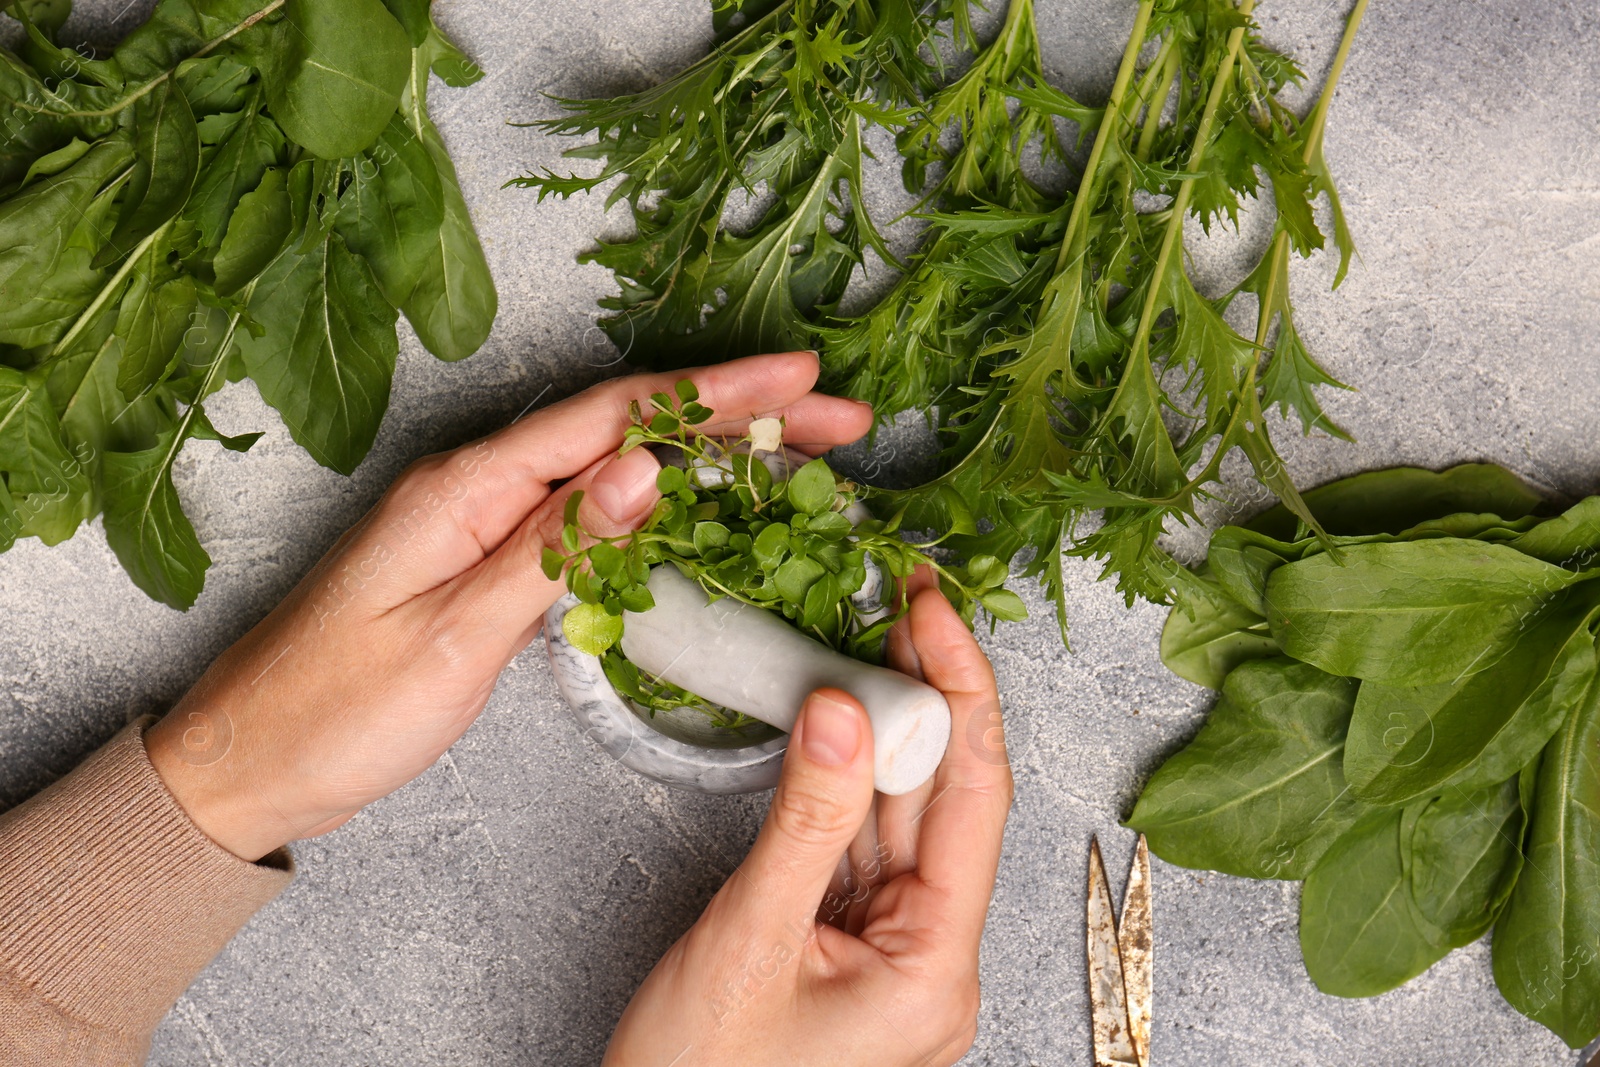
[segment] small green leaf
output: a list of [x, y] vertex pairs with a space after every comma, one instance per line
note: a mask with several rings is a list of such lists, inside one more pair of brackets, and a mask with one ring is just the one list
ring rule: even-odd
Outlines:
[[626, 566], [626, 558], [623, 552], [614, 546], [606, 543], [597, 543], [588, 551], [588, 558], [595, 575], [603, 581], [612, 582], [623, 576]]
[[833, 472], [824, 459], [819, 458], [806, 463], [787, 482], [787, 495], [790, 502], [796, 509], [810, 515], [817, 515], [832, 509], [836, 500], [837, 483]]
[[979, 601], [990, 614], [999, 619], [1006, 621], [1021, 621], [1028, 617], [1026, 606], [1018, 595], [1008, 590], [1000, 589], [980, 595]]
[[541, 552], [541, 562], [542, 570], [547, 579], [554, 581], [560, 578], [565, 567], [566, 559], [563, 555], [546, 546]]
[[617, 642], [623, 633], [623, 621], [621, 617], [609, 614], [601, 605], [593, 603], [581, 603], [571, 608], [564, 616], [562, 622], [563, 633], [575, 648], [584, 654], [598, 656]]
[[730, 530], [720, 523], [709, 521], [702, 521], [695, 524], [693, 532], [693, 543], [697, 551], [703, 556], [713, 549], [728, 545]]
[[580, 507], [585, 495], [584, 490], [575, 490], [568, 496], [563, 509], [563, 524], [568, 527], [577, 527], [579, 520]]

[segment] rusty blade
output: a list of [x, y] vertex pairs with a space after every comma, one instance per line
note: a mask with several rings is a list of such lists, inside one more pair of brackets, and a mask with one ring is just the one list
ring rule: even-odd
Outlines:
[[1112, 898], [1097, 839], [1092, 839], [1089, 866], [1087, 912], [1087, 963], [1096, 1067], [1142, 1067], [1132, 1040]]
[[1131, 1037], [1140, 1065], [1148, 1067], [1153, 985], [1153, 935], [1149, 854], [1145, 836], [1140, 834], [1126, 887], [1117, 933]]

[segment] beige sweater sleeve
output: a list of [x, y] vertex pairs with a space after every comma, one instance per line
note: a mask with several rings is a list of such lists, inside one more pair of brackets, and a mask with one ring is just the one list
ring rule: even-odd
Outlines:
[[70, 774], [20, 806], [0, 815], [0, 1063], [10, 1067], [105, 1067], [144, 1063], [153, 1029], [197, 974], [259, 908], [273, 898], [292, 878], [291, 858], [281, 850], [252, 865], [219, 847], [197, 828], [165, 787], [146, 755], [142, 736], [149, 718], [131, 724]]

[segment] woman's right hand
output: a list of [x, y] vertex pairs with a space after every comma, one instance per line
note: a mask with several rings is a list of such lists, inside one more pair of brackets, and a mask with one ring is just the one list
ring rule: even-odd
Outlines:
[[911, 609], [890, 649], [896, 667], [924, 678], [946, 695], [953, 716], [951, 744], [932, 782], [903, 797], [874, 795], [871, 726], [861, 705], [841, 690], [820, 690], [809, 699], [799, 717], [767, 819], [751, 852], [692, 927], [657, 964], [623, 1015], [604, 1058], [605, 1067], [687, 1067], [691, 1065], [929, 1067], [956, 1063], [974, 1040], [979, 1003], [978, 952], [1012, 795], [993, 673], [971, 633], [925, 574], [912, 582]]

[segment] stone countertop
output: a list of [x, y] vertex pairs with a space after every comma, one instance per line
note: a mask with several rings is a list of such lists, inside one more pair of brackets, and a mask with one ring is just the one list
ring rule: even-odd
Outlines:
[[[754, 835], [767, 797], [705, 797], [669, 790], [620, 769], [579, 736], [534, 645], [507, 671], [480, 722], [428, 773], [330, 836], [296, 847], [301, 875], [204, 973], [158, 1032], [152, 1064], [167, 1067], [311, 1064], [592, 1065], [634, 987], [734, 867]], [[1600, 12], [1583, 0], [1529, 4], [1415, 0], [1371, 7], [1332, 111], [1326, 145], [1362, 256], [1336, 294], [1328, 256], [1294, 267], [1299, 327], [1314, 353], [1359, 391], [1328, 396], [1328, 409], [1358, 443], [1280, 436], [1293, 475], [1304, 486], [1370, 467], [1492, 460], [1565, 495], [1600, 491], [1600, 110]], [[183, 615], [149, 601], [123, 576], [96, 524], [56, 549], [25, 541], [0, 558], [0, 808], [19, 801], [65, 771], [130, 717], [167, 706], [220, 650], [258, 619], [411, 458], [473, 437], [610, 373], [615, 356], [593, 325], [608, 273], [573, 262], [598, 232], [624, 224], [595, 197], [541, 204], [503, 181], [556, 158], [560, 144], [505, 123], [554, 114], [546, 96], [609, 94], [657, 82], [702, 52], [711, 32], [705, 0], [439, 0], [438, 18], [490, 75], [471, 90], [435, 89], [434, 112], [453, 153], [501, 292], [501, 318], [483, 351], [458, 366], [432, 361], [404, 327], [392, 407], [370, 458], [350, 480], [323, 469], [297, 448], [249, 384], [227, 388], [207, 409], [224, 432], [267, 431], [248, 456], [197, 443], [183, 453], [177, 488], [216, 564], [197, 607]], [[1074, 652], [1063, 651], [1041, 598], [1027, 590], [1034, 619], [983, 637], [1005, 697], [1018, 790], [984, 948], [984, 1011], [970, 1065], [1090, 1063], [1082, 931], [1087, 842], [1099, 832], [1118, 886], [1133, 842], [1117, 825], [1152, 767], [1197, 729], [1209, 695], [1165, 672], [1156, 656], [1162, 609], [1126, 606], [1089, 564], [1070, 568]], [[1322, 996], [1304, 975], [1296, 936], [1297, 886], [1181, 870], [1155, 861], [1155, 1062], [1403, 1065], [1574, 1064], [1578, 1056], [1500, 1000], [1483, 943], [1458, 951], [1400, 991], [1358, 1002]], [[1131, 17], [1131, 0], [1040, 0], [1038, 19], [1051, 77], [1088, 99], [1102, 99]], [[1264, 32], [1320, 81], [1339, 31], [1345, 0], [1262, 0]], [[146, 0], [84, 2], [67, 33], [115, 37], [142, 19]], [[1213, 240], [1199, 255], [1203, 276], [1227, 283], [1231, 249], [1260, 236], [1247, 222], [1244, 237]], [[1205, 517], [1211, 525], [1260, 506], [1232, 464], [1230, 489]], [[1180, 552], [1202, 547], [1203, 530], [1174, 537]]]

